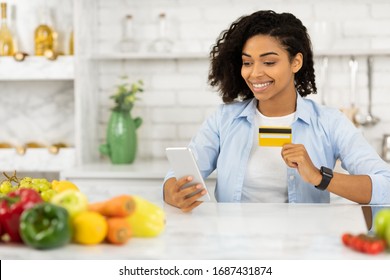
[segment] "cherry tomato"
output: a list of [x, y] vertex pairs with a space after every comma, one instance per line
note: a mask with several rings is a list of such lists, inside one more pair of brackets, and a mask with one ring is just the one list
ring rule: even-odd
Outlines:
[[368, 246], [366, 253], [371, 254], [377, 254], [383, 252], [385, 248], [384, 243], [383, 244], [382, 240], [378, 240], [370, 242], [370, 246]]
[[344, 245], [356, 251], [368, 254], [376, 254], [380, 253], [384, 251], [386, 247], [386, 243], [385, 240], [365, 234], [353, 235], [349, 233], [344, 233], [342, 236], [342, 241]]
[[344, 233], [342, 236], [342, 241], [344, 245], [349, 246], [350, 246], [351, 241], [352, 237], [352, 234], [348, 233]]
[[365, 245], [366, 241], [361, 238], [356, 236], [353, 241], [352, 246], [354, 250], [361, 252], [363, 252], [363, 249]]
[[367, 240], [366, 242], [365, 240], [362, 250], [363, 253], [370, 253], [372, 250], [372, 244], [371, 242]]

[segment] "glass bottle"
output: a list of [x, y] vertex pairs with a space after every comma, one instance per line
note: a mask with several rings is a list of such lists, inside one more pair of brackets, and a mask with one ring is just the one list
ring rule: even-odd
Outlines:
[[14, 53], [14, 46], [13, 37], [11, 32], [7, 25], [7, 4], [3, 2], [1, 4], [1, 15], [0, 36], [0, 56], [12, 56]]
[[70, 33], [69, 44], [69, 55], [74, 55], [74, 33], [73, 29]]
[[167, 52], [171, 52], [173, 47], [173, 41], [170, 40], [167, 35], [167, 23], [166, 14], [164, 13], [160, 13], [159, 15], [158, 28], [159, 28], [158, 33], [158, 38], [153, 41], [150, 47], [150, 51], [155, 52], [162, 53]]
[[122, 52], [134, 52], [138, 50], [138, 45], [135, 39], [133, 27], [133, 17], [131, 14], [127, 14], [124, 18], [122, 24], [122, 37], [120, 43], [120, 48]]
[[50, 53], [55, 53], [56, 35], [55, 31], [53, 29], [50, 25], [50, 21], [49, 8], [45, 7], [41, 12], [40, 17], [40, 23], [35, 30], [34, 34], [35, 50], [35, 55], [40, 56], [45, 55], [45, 52]]
[[17, 11], [16, 6], [15, 4], [10, 6], [10, 14], [9, 19], [10, 17], [10, 23], [11, 31], [13, 38], [13, 56], [15, 60], [20, 62], [24, 60], [27, 55], [27, 53], [22, 50], [22, 48], [18, 34], [17, 27]]
[[8, 17], [10, 21], [10, 28], [13, 39], [13, 51], [14, 55], [21, 51], [20, 41], [17, 30], [17, 13], [16, 4], [14, 4], [10, 6], [9, 17]]

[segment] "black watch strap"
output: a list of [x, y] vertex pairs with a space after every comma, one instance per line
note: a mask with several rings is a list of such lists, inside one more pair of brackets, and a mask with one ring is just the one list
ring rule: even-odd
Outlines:
[[322, 166], [320, 169], [320, 172], [322, 176], [322, 179], [319, 185], [315, 186], [318, 189], [323, 191], [326, 190], [330, 182], [333, 177], [333, 171], [330, 169], [326, 167]]

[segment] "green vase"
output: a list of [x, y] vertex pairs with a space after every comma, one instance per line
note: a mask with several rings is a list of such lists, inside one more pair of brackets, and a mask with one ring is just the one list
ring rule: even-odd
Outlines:
[[142, 123], [142, 119], [138, 117], [133, 119], [129, 111], [112, 111], [109, 121], [107, 129], [107, 137], [106, 141], [107, 143], [100, 145], [99, 149], [102, 154], [109, 156], [113, 164], [131, 164], [135, 160], [137, 149], [137, 135], [136, 131]]

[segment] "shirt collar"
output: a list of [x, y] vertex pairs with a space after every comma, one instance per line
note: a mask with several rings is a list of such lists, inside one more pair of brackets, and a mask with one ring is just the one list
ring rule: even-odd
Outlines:
[[257, 99], [253, 98], [251, 100], [247, 101], [247, 104], [242, 112], [237, 116], [238, 118], [243, 117], [247, 119], [251, 124], [252, 122], [256, 113], [257, 105]]
[[[297, 103], [296, 110], [295, 119], [299, 119], [303, 121], [308, 124], [310, 123], [310, 117], [312, 114], [312, 109], [309, 103], [305, 102], [304, 98], [297, 93]], [[251, 123], [256, 113], [257, 105], [257, 99], [253, 98], [247, 103], [247, 104], [241, 114], [236, 117], [240, 118], [238, 117], [245, 117]]]
[[313, 112], [312, 113], [312, 108], [307, 101], [306, 103], [304, 99], [304, 98], [297, 93], [297, 102], [295, 119], [299, 119], [303, 121], [308, 124], [310, 123], [310, 119]]

